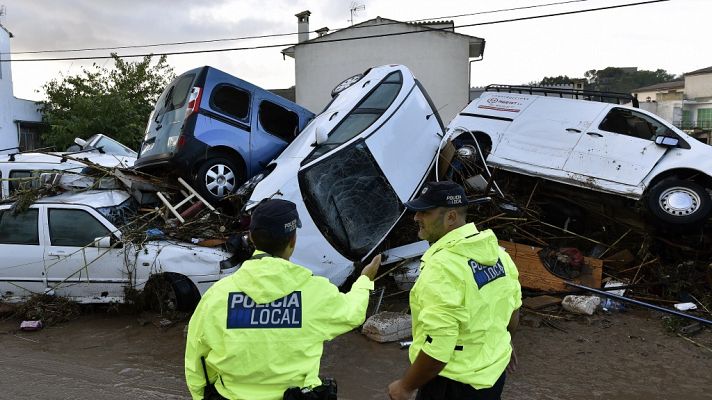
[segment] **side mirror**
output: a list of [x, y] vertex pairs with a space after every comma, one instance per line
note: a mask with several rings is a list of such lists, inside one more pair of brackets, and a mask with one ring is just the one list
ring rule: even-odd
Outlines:
[[325, 143], [328, 139], [328, 135], [329, 131], [323, 124], [318, 124], [315, 129], [316, 143], [317, 145], [321, 145]]
[[655, 139], [655, 143], [659, 145], [670, 147], [674, 147], [678, 145], [679, 141], [677, 138], [669, 136], [656, 136]]
[[111, 238], [111, 236], [107, 236], [103, 237], [95, 238], [94, 243], [93, 241], [93, 246], [99, 248], [108, 248], [112, 247]]
[[78, 145], [83, 149], [86, 145], [87, 143], [86, 141], [78, 137], [74, 139], [74, 143]]

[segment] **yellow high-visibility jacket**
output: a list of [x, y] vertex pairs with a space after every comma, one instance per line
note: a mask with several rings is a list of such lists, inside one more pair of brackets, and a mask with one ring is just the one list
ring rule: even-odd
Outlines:
[[408, 354], [412, 363], [421, 350], [431, 357], [447, 364], [439, 375], [473, 386], [477, 389], [492, 387], [505, 369], [510, 359], [511, 352], [510, 335], [507, 328], [512, 313], [521, 306], [521, 290], [516, 267], [507, 253], [499, 247], [497, 239], [491, 229], [480, 233], [471, 222], [448, 233], [432, 245], [421, 258], [420, 273], [410, 294], [410, 302], [413, 324], [413, 342]]
[[256, 252], [261, 257], [246, 261], [233, 275], [223, 278], [211, 287], [202, 298], [189, 323], [185, 355], [185, 369], [186, 381], [193, 399], [202, 399], [205, 379], [200, 357], [205, 357], [209, 379], [223, 397], [230, 399], [259, 400], [281, 400], [284, 391], [290, 387], [312, 387], [322, 384], [318, 376], [324, 341], [346, 332], [363, 323], [373, 282], [363, 275], [354, 283], [350, 292], [343, 294], [325, 278], [313, 276], [311, 271], [288, 261]]

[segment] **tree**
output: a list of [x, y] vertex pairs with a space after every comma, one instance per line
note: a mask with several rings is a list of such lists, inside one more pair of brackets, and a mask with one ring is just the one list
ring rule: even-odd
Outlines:
[[40, 103], [43, 119], [50, 127], [42, 136], [43, 142], [61, 151], [73, 143], [75, 137], [87, 138], [95, 133], [102, 133], [134, 149], [138, 149], [143, 136], [148, 118], [158, 98], [163, 90], [175, 77], [173, 70], [167, 63], [165, 56], [161, 56], [156, 64], [152, 65], [152, 56], [147, 56], [136, 62], [128, 62], [113, 54], [114, 66], [110, 69], [93, 64], [91, 69], [84, 68], [81, 74], [51, 80], [43, 86], [46, 94], [46, 100]]
[[572, 84], [572, 79], [570, 78], [566, 75], [563, 76], [559, 75], [561, 76], [551, 77], [545, 77], [541, 80], [540, 85], [541, 86], [564, 85]]
[[674, 74], [670, 74], [661, 68], [654, 71], [611, 67], [608, 67], [602, 70], [589, 70], [584, 75], [592, 89], [603, 91], [627, 93], [631, 93], [634, 89], [664, 82], [670, 81], [676, 78]]

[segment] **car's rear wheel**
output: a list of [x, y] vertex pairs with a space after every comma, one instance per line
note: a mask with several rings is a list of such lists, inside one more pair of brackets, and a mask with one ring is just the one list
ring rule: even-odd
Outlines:
[[668, 179], [660, 182], [650, 190], [647, 201], [648, 208], [652, 215], [660, 222], [671, 224], [678, 227], [687, 226], [694, 226], [703, 223], [709, 216], [712, 209], [712, 199], [704, 187], [694, 182], [690, 181], [675, 179]]
[[209, 158], [202, 164], [197, 173], [196, 180], [197, 190], [209, 201], [215, 202], [220, 200], [229, 195], [234, 193], [244, 182], [243, 173], [239, 168], [237, 163], [231, 159], [223, 156]]

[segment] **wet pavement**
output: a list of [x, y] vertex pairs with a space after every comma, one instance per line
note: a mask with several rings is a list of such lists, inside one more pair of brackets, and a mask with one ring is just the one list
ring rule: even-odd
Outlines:
[[[555, 321], [554, 326], [522, 326], [514, 339], [520, 362], [518, 372], [508, 377], [504, 399], [668, 399], [710, 399], [712, 391], [712, 333], [709, 329], [690, 338], [705, 348], [666, 332], [658, 316], [642, 310], [626, 313], [580, 318], [575, 321]], [[0, 398], [81, 399], [189, 399], [183, 376], [184, 321], [165, 328], [156, 325], [157, 319], [145, 320], [132, 316], [95, 313], [36, 332], [18, 332], [19, 320], [0, 320]], [[385, 399], [386, 384], [400, 376], [408, 365], [407, 352], [396, 343], [378, 344], [354, 331], [327, 344], [322, 362], [322, 375], [335, 377], [339, 384], [340, 400]]]

